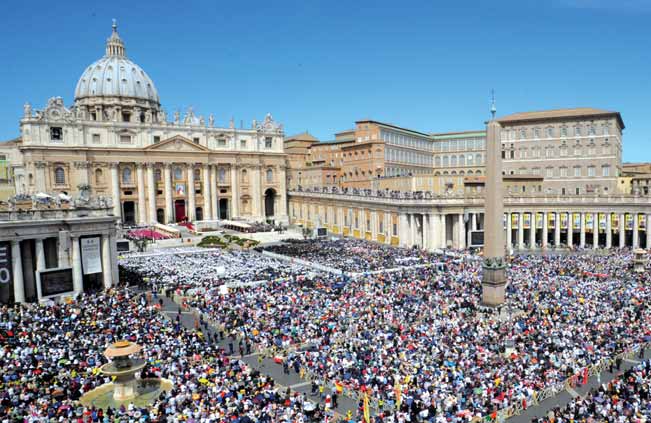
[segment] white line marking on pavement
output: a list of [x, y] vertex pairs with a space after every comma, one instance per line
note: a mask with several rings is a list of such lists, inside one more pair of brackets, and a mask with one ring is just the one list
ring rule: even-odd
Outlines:
[[298, 383], [290, 386], [291, 389], [295, 389], [300, 387], [307, 386], [311, 384], [311, 382], [301, 382], [303, 383]]
[[632, 359], [624, 359], [624, 361], [634, 364], [637, 364], [642, 363], [640, 361]]
[[579, 395], [573, 388], [569, 387], [567, 387], [567, 391], [572, 397], [573, 398], [577, 398]]

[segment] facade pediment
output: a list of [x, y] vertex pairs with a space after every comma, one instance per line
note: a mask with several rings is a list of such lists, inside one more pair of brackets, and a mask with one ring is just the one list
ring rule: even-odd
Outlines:
[[209, 149], [201, 145], [196, 144], [189, 140], [180, 136], [176, 136], [171, 138], [149, 146], [144, 149], [146, 151], [161, 151], [186, 152], [209, 152]]

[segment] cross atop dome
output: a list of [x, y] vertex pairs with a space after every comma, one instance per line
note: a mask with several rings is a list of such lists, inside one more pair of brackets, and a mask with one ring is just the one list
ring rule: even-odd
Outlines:
[[125, 57], [125, 51], [124, 44], [119, 35], [117, 31], [117, 24], [116, 19], [112, 19], [112, 32], [111, 36], [107, 39], [106, 48], [106, 56], [116, 56]]

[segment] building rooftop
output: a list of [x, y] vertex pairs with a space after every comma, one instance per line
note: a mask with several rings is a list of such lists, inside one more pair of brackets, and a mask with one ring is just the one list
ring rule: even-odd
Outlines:
[[358, 121], [354, 122], [357, 124], [364, 123], [371, 123], [402, 131], [404, 131], [428, 138], [430, 137], [430, 135], [425, 133], [406, 128], [383, 122], [367, 119]]
[[619, 112], [593, 108], [568, 108], [566, 109], [557, 109], [542, 111], [520, 112], [498, 118], [497, 121], [501, 123], [506, 123], [526, 121], [535, 121], [551, 119], [585, 117], [606, 117], [613, 116], [617, 117], [619, 123], [622, 129], [624, 129], [624, 124]]
[[477, 130], [473, 131], [471, 130], [469, 131], [465, 131], [442, 133], [433, 133], [429, 135], [434, 139], [453, 139], [473, 137], [486, 137], [486, 131], [482, 130]]
[[316, 137], [312, 136], [309, 132], [306, 131], [292, 136], [288, 136], [284, 138], [284, 141], [295, 140], [304, 141], [319, 142], [319, 141]]

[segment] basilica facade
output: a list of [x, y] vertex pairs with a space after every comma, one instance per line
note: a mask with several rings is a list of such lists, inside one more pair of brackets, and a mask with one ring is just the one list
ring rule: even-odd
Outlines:
[[21, 134], [15, 145], [19, 159], [14, 165], [14, 181], [17, 194], [49, 193], [71, 195], [90, 190], [94, 195], [112, 198], [113, 212], [125, 225], [184, 221], [244, 218], [251, 220], [272, 219], [277, 222], [287, 222], [285, 177], [286, 169], [286, 156], [283, 149], [283, 127], [268, 114], [260, 123], [254, 120], [248, 128], [236, 128], [232, 119], [226, 127], [218, 127], [212, 114], [206, 119], [189, 109], [182, 115], [178, 111], [168, 117], [161, 105], [156, 87], [145, 71], [126, 56], [125, 47], [114, 22], [112, 33], [106, 42], [105, 55], [85, 69], [76, 86], [73, 105], [67, 108], [61, 97], [51, 98], [43, 110], [34, 110], [26, 103], [20, 124]]

